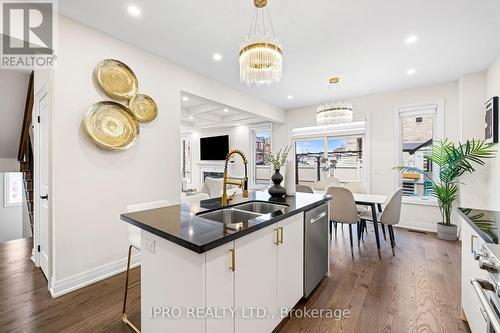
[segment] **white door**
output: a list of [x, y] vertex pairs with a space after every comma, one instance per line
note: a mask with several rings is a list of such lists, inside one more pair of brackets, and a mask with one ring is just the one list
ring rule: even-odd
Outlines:
[[49, 97], [46, 89], [45, 92], [37, 95], [37, 107], [39, 119], [38, 129], [37, 156], [36, 162], [38, 165], [38, 199], [38, 235], [39, 257], [39, 264], [44, 274], [48, 279], [49, 273], [49, 199], [48, 195], [49, 191], [48, 183], [49, 185], [48, 158], [48, 119]]
[[277, 248], [278, 252], [277, 294], [277, 324], [286, 316], [286, 309], [290, 309], [294, 307], [298, 301], [302, 298], [303, 292], [303, 239], [304, 235], [303, 214], [298, 214], [289, 218], [279, 222], [280, 234], [280, 244]]
[[[206, 253], [206, 264], [205, 273], [206, 278], [205, 282], [206, 286], [206, 307], [213, 309], [234, 309], [234, 282], [233, 261], [234, 241], [220, 246]], [[206, 321], [206, 333], [234, 333], [234, 319], [229, 311], [225, 315], [214, 317], [208, 317]]]
[[271, 225], [242, 238], [235, 240], [235, 249], [236, 253], [235, 268], [235, 306], [238, 312], [235, 319], [235, 333], [269, 333], [273, 331], [276, 321], [275, 317], [276, 301], [277, 251], [275, 225]]

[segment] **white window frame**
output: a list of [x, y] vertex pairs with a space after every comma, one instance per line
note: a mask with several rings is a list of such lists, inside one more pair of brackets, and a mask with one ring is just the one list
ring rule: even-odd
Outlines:
[[[328, 137], [363, 137], [363, 170], [363, 182], [368, 193], [371, 191], [371, 114], [367, 114], [357, 114], [352, 122], [364, 121], [364, 129], [350, 129], [335, 128], [340, 126], [325, 125], [319, 125], [315, 123], [297, 123], [289, 126], [289, 141], [292, 146], [294, 169], [295, 167], [295, 149], [296, 141], [299, 141], [324, 138], [324, 150], [326, 151], [328, 147]], [[310, 134], [307, 130], [301, 133], [298, 129], [306, 129], [310, 126]], [[316, 131], [315, 128], [324, 128], [321, 132]]]
[[[186, 181], [186, 185], [192, 185], [193, 181], [193, 155], [191, 137], [187, 135], [186, 136], [182, 135], [181, 138], [181, 180], [182, 182]], [[183, 141], [188, 142], [190, 146], [190, 169], [189, 178], [184, 178], [183, 170], [184, 166], [184, 154], [185, 156]]]
[[[4, 207], [7, 207], [5, 208], [20, 206], [22, 203], [22, 195], [23, 197], [22, 190], [23, 192], [22, 176], [20, 172], [5, 172], [4, 175]], [[10, 190], [11, 180], [10, 178], [12, 174], [16, 174], [21, 177], [21, 185], [20, 183], [21, 189], [20, 188], [21, 194], [21, 201], [17, 202], [14, 202], [10, 200], [11, 195], [10, 194]]]
[[[249, 127], [250, 147], [251, 155], [249, 159], [250, 164], [249, 173], [250, 187], [255, 188], [266, 188], [270, 185], [266, 184], [257, 184], [255, 179], [256, 175], [256, 144], [255, 140], [256, 138], [255, 133], [262, 131], [270, 131], [270, 142], [272, 148], [273, 138], [273, 128], [272, 123], [264, 123], [262, 124], [254, 124]], [[271, 165], [269, 165], [270, 175], [272, 175]], [[268, 182], [271, 182], [270, 178]]]
[[[445, 132], [444, 111], [445, 106], [444, 99], [435, 100], [427, 102], [408, 105], [403, 105], [396, 107], [394, 120], [395, 128], [395, 143], [394, 166], [403, 164], [402, 159], [401, 116], [421, 115], [430, 114], [435, 114], [435, 119], [433, 131], [433, 141], [439, 140], [445, 138]], [[433, 197], [429, 196], [427, 197], [403, 197], [403, 203], [412, 204], [437, 206], [437, 200]], [[394, 191], [401, 186], [401, 179], [400, 172], [395, 172], [394, 183]], [[434, 166], [433, 171], [433, 177], [439, 176], [439, 170], [437, 166]]]

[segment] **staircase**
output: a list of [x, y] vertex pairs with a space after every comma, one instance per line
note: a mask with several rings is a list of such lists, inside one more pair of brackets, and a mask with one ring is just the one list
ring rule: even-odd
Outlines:
[[34, 221], [33, 214], [34, 214], [33, 203], [34, 198], [33, 191], [33, 183], [34, 167], [33, 152], [30, 135], [30, 131], [32, 120], [32, 116], [34, 97], [34, 90], [33, 86], [34, 72], [31, 72], [28, 85], [23, 121], [18, 152], [18, 161], [20, 164], [20, 170], [23, 174], [23, 181], [26, 200], [30, 221], [31, 229], [33, 233], [33, 225]]
[[33, 175], [34, 169], [33, 156], [33, 152], [31, 144], [31, 140], [29, 140], [28, 152], [25, 158], [25, 160], [20, 162], [20, 170], [23, 174], [23, 180], [25, 196], [27, 205], [28, 213], [30, 220], [30, 225], [33, 233], [33, 221], [34, 223], [33, 214], [34, 213], [33, 206]]

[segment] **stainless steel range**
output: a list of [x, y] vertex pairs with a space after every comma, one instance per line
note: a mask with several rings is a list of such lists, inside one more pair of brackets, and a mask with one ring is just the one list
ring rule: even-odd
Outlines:
[[480, 310], [487, 324], [487, 333], [500, 333], [500, 249], [498, 245], [494, 244], [483, 244], [481, 248], [474, 251], [474, 257], [478, 262], [480, 268], [487, 271], [488, 280], [474, 278], [470, 280], [478, 297], [482, 308]]

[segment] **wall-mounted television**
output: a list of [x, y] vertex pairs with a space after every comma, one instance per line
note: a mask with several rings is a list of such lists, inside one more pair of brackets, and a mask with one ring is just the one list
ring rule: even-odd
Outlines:
[[229, 135], [223, 135], [221, 136], [217, 136], [200, 138], [200, 160], [224, 160], [229, 151]]

